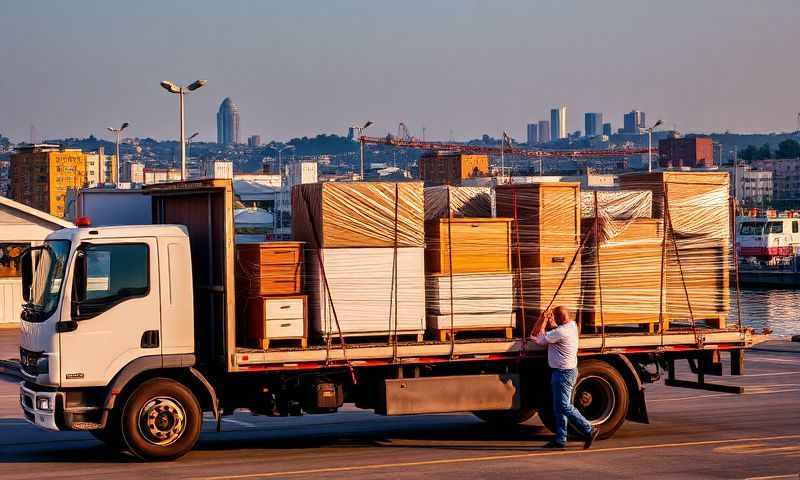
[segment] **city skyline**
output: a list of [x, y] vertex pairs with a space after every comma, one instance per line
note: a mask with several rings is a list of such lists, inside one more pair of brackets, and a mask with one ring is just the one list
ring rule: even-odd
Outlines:
[[[744, 1], [622, 4], [536, 5], [513, 3], [514, 16], [475, 4], [448, 2], [398, 13], [382, 5], [348, 2], [316, 8], [300, 5], [272, 5], [236, 2], [223, 6], [207, 0], [197, 0], [190, 14], [177, 6], [144, 0], [121, 15], [113, 5], [87, 1], [8, 4], [0, 21], [0, 42], [13, 47], [0, 51], [4, 74], [0, 82], [0, 132], [17, 142], [28, 141], [32, 124], [42, 138], [105, 136], [105, 126], [125, 121], [132, 123], [128, 136], [175, 139], [175, 106], [160, 93], [157, 82], [166, 77], [180, 82], [207, 77], [209, 84], [186, 103], [187, 130], [201, 132], [197, 141], [214, 141], [216, 134], [214, 115], [219, 99], [231, 94], [248, 114], [247, 126], [239, 135], [281, 139], [326, 132], [344, 134], [353, 122], [375, 121], [370, 133], [380, 135], [395, 131], [401, 121], [418, 137], [425, 126], [427, 138], [463, 140], [507, 130], [516, 138], [524, 138], [526, 125], [544, 115], [554, 105], [566, 105], [571, 112], [566, 131], [582, 130], [580, 112], [601, 112], [617, 126], [632, 106], [664, 120], [665, 127], [695, 133], [792, 131], [797, 129], [794, 78], [800, 77], [800, 65], [780, 60], [793, 57], [798, 35], [792, 21], [800, 11], [797, 2], [777, 1], [768, 9]], [[502, 76], [487, 66], [500, 60], [507, 60]], [[554, 35], [564, 39], [564, 44], [543, 48]], [[669, 33], [676, 21], [683, 25], [681, 37]], [[638, 67], [659, 58], [657, 71]], [[486, 27], [484, 35], [472, 35], [474, 23]], [[628, 39], [648, 37], [646, 47]], [[300, 34], [295, 27], [302, 22], [307, 33]], [[765, 74], [769, 79], [769, 89], [762, 87]], [[536, 62], [514, 61], [535, 56]], [[339, 28], [347, 20], [354, 28]]]

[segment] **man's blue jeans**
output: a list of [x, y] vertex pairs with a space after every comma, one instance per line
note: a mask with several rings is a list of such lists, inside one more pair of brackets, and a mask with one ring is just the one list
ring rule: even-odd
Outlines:
[[553, 410], [555, 421], [556, 435], [555, 442], [562, 444], [566, 444], [567, 438], [567, 420], [581, 433], [587, 436], [591, 433], [592, 429], [591, 425], [572, 404], [572, 395], [576, 380], [577, 374], [577, 369], [552, 369], [551, 382], [551, 387], [553, 399]]

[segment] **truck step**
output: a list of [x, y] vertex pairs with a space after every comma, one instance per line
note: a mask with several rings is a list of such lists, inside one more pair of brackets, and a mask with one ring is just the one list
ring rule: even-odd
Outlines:
[[102, 425], [98, 423], [88, 422], [73, 422], [71, 426], [75, 430], [87, 431], [92, 430], [100, 430], [102, 427]]

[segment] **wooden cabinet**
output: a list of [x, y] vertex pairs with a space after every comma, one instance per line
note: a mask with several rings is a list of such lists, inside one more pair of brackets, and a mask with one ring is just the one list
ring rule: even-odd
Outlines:
[[292, 295], [294, 296], [249, 298], [246, 309], [248, 338], [259, 347], [265, 349], [269, 348], [270, 342], [274, 340], [300, 340], [300, 348], [305, 348], [307, 344], [307, 297], [303, 295]]
[[432, 274], [447, 274], [451, 272], [455, 274], [470, 273], [506, 273], [511, 271], [511, 260], [510, 247], [512, 218], [443, 218], [426, 222], [426, 271]]
[[[580, 184], [575, 182], [545, 183], [500, 185], [496, 189], [496, 199], [497, 215], [516, 219], [519, 230], [519, 255], [515, 250], [517, 246], [512, 246], [512, 258], [515, 269], [519, 269], [517, 291], [518, 305], [526, 311], [525, 333], [530, 333], [530, 329], [541, 311], [552, 301], [554, 306], [564, 305], [574, 314], [576, 310], [580, 291], [581, 263], [578, 257], [570, 270], [569, 265], [580, 247]], [[517, 233], [512, 231], [513, 244], [517, 244]]]
[[237, 245], [236, 269], [237, 273], [237, 285], [240, 290], [240, 294], [250, 297], [256, 296], [289, 295], [300, 293], [302, 286], [301, 280], [302, 268], [302, 242], [266, 242], [262, 243], [244, 244]]

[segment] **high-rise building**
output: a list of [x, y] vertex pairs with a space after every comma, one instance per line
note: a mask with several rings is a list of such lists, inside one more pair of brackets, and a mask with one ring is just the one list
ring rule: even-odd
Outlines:
[[105, 184], [112, 184], [114, 179], [114, 172], [115, 164], [113, 155], [106, 155], [102, 146], [95, 152], [85, 152], [86, 162], [86, 170], [87, 184], [90, 188]]
[[534, 123], [527, 124], [527, 145], [530, 146], [537, 144], [539, 141], [538, 129], [538, 125]]
[[11, 188], [10, 197], [14, 200], [61, 218], [65, 216], [67, 190], [83, 188], [87, 184], [86, 169], [86, 154], [79, 149], [62, 148], [58, 145], [44, 144], [17, 147], [16, 152], [11, 155]]
[[539, 143], [547, 143], [551, 141], [550, 128], [550, 122], [545, 120], [546, 121], [539, 121], [538, 123]]
[[139, 184], [139, 185], [144, 183], [144, 169], [145, 167], [143, 163], [130, 163], [130, 182], [133, 184]]
[[261, 145], [261, 139], [260, 135], [252, 135], [249, 137], [247, 142], [249, 147], [257, 147]]
[[610, 136], [612, 135], [612, 124], [609, 122], [605, 123], [604, 122], [602, 126], [603, 128], [603, 135]]
[[600, 129], [603, 124], [603, 117], [602, 113], [585, 113], [585, 137], [592, 137], [596, 136], [600, 134]]
[[641, 111], [634, 110], [624, 115], [624, 123], [623, 132], [629, 134], [638, 134], [646, 128], [645, 123], [645, 113]]
[[550, 110], [550, 122], [551, 140], [555, 140], [567, 138], [567, 110], [566, 106], [562, 106]]
[[239, 107], [232, 102], [230, 98], [225, 98], [219, 108], [217, 115], [217, 136], [219, 144], [228, 145], [241, 143], [239, 130], [240, 124], [239, 111]]

